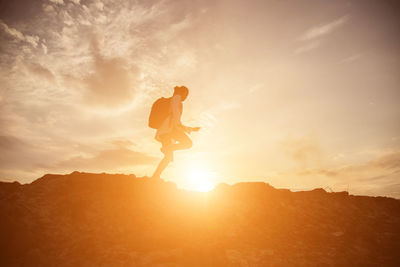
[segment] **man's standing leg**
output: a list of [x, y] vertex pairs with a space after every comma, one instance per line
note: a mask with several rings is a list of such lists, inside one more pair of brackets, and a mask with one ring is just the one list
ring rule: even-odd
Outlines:
[[160, 162], [157, 167], [152, 177], [153, 178], [157, 178], [159, 179], [161, 174], [165, 169], [168, 165], [173, 159], [172, 141], [170, 136], [169, 135], [165, 135], [160, 137], [162, 145], [161, 151], [163, 152], [164, 156], [164, 157]]

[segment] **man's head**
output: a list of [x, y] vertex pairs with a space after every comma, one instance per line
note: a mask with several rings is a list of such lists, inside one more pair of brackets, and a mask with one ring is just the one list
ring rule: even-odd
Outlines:
[[187, 87], [183, 86], [175, 86], [174, 89], [174, 95], [179, 94], [181, 97], [181, 101], [183, 101], [187, 98], [189, 91]]

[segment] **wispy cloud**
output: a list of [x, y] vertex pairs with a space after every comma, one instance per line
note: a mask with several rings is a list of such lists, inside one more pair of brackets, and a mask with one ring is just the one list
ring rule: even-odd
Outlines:
[[302, 35], [300, 39], [304, 41], [308, 41], [331, 33], [337, 29], [342, 26], [348, 21], [349, 17], [350, 16], [346, 15], [341, 17], [340, 18], [323, 25], [313, 27], [309, 29]]
[[295, 53], [298, 54], [304, 53], [315, 49], [319, 47], [321, 43], [321, 41], [311, 41], [313, 42], [309, 42], [299, 47], [295, 50]]
[[342, 60], [338, 63], [350, 63], [355, 61], [359, 59], [363, 56], [362, 54], [358, 53], [359, 54], [355, 54], [343, 59], [344, 60]]
[[333, 32], [345, 24], [349, 20], [349, 15], [345, 15], [335, 20], [323, 25], [313, 27], [305, 31], [298, 40], [302, 42], [302, 43], [295, 51], [296, 54], [300, 54], [303, 53], [308, 52], [317, 48], [322, 44], [321, 37], [325, 36]]

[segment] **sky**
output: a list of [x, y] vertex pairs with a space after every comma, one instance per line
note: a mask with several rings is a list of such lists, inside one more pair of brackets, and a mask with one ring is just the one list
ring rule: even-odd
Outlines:
[[342, 0], [250, 1], [227, 0], [203, 1], [168, 0], [154, 1], [102, 0], [1, 0], [0, 5], [0, 180], [28, 183], [48, 173], [69, 173], [74, 171], [120, 173], [150, 176], [161, 158], [160, 145], [154, 138], [155, 132], [147, 126], [151, 105], [159, 97], [171, 95], [175, 85], [186, 85], [191, 92], [184, 104], [183, 123], [190, 126], [201, 126], [201, 131], [190, 134], [194, 144], [191, 150], [177, 152], [174, 160], [162, 177], [187, 189], [203, 178], [212, 184], [263, 181], [275, 187], [296, 190], [307, 190], [320, 187], [330, 191], [348, 190], [351, 194], [380, 195], [400, 198], [400, 6], [395, 0], [369, 0], [347, 1]]

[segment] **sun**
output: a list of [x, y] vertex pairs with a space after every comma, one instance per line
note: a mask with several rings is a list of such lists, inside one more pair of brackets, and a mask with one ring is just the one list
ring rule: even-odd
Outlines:
[[215, 173], [213, 172], [206, 171], [202, 170], [194, 169], [189, 171], [187, 179], [188, 179], [187, 184], [187, 189], [192, 190], [204, 192], [207, 192], [213, 189], [215, 185], [213, 181], [215, 177]]
[[193, 160], [184, 165], [185, 167], [182, 169], [183, 179], [181, 184], [184, 189], [203, 192], [207, 192], [213, 189], [215, 185], [216, 173], [210, 170], [209, 165], [202, 160]]
[[205, 159], [203, 155], [196, 154], [185, 158], [181, 161], [179, 166], [171, 172], [172, 176], [178, 177], [176, 180], [177, 186], [181, 188], [187, 190], [192, 191], [207, 192], [212, 190], [216, 186], [217, 182], [217, 172], [214, 172], [215, 168], [214, 164], [207, 159]]

